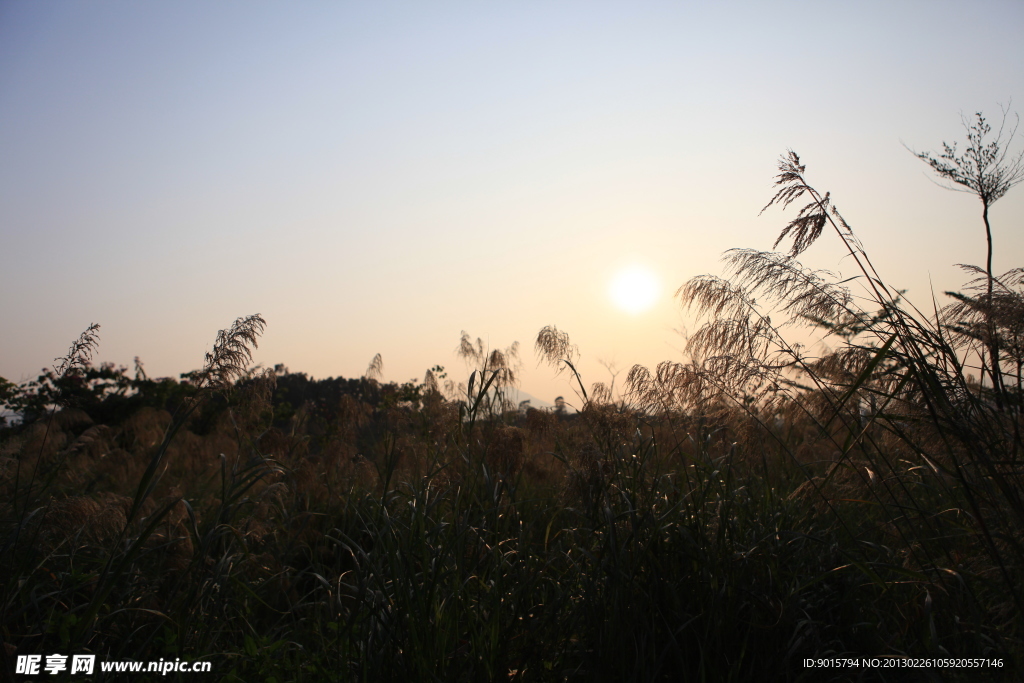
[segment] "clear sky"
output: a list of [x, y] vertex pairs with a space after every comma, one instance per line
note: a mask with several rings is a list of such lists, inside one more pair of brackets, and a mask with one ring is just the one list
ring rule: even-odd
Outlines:
[[[139, 355], [153, 377], [199, 368], [218, 330], [242, 315], [260, 312], [269, 324], [255, 359], [319, 376], [359, 376], [379, 351], [386, 381], [419, 378], [435, 363], [466, 376], [454, 353], [462, 329], [498, 348], [519, 340], [524, 363], [523, 389], [547, 401], [570, 390], [547, 366], [537, 368], [532, 344], [541, 326], [555, 324], [580, 345], [586, 381], [608, 381], [601, 359], [621, 367], [681, 358], [679, 330], [692, 326], [671, 295], [690, 276], [720, 271], [718, 256], [729, 247], [769, 248], [788, 216], [773, 209], [763, 214], [780, 154], [793, 147], [806, 161], [809, 181], [832, 194], [888, 282], [929, 306], [931, 290], [955, 289], [963, 279], [953, 263], [985, 263], [979, 200], [938, 188], [901, 142], [924, 151], [964, 137], [959, 116], [981, 110], [998, 119], [1000, 102], [1024, 113], [1024, 2], [489, 2], [113, 2], [2, 0], [0, 4], [0, 376], [21, 382], [52, 363], [91, 321], [102, 324], [98, 359], [128, 365]], [[1024, 265], [1024, 187], [993, 205], [997, 272]], [[646, 269], [661, 287], [652, 309], [624, 311], [609, 296], [608, 283], [627, 266]], [[842, 270], [847, 265], [831, 239], [804, 254], [808, 265]]]

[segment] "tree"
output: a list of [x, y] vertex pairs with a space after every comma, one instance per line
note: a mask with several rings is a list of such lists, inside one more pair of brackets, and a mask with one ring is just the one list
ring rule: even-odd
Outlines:
[[1010, 147], [1016, 135], [1020, 117], [1015, 115], [1012, 130], [1007, 129], [1008, 108], [1002, 108], [1002, 117], [998, 131], [993, 140], [989, 137], [993, 129], [982, 113], [977, 111], [973, 125], [967, 118], [960, 116], [967, 135], [967, 148], [958, 154], [957, 143], [949, 144], [943, 141], [943, 152], [937, 156], [929, 152], [918, 152], [908, 148], [916, 156], [929, 165], [942, 181], [941, 186], [951, 190], [974, 194], [982, 201], [987, 244], [986, 272], [987, 276], [987, 294], [983, 304], [989, 312], [986, 316], [989, 328], [986, 342], [991, 359], [991, 375], [998, 402], [1001, 388], [1001, 374], [999, 368], [999, 345], [991, 311], [993, 303], [993, 242], [989, 214], [989, 207], [1016, 185], [1024, 181], [1024, 149], [1015, 156], [1010, 153]]

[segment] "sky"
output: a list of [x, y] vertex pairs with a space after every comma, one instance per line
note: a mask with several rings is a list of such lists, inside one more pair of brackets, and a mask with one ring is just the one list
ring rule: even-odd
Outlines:
[[[261, 313], [268, 323], [253, 361], [322, 377], [359, 377], [379, 352], [386, 381], [408, 381], [440, 363], [458, 380], [469, 374], [455, 352], [462, 330], [495, 349], [520, 342], [521, 388], [544, 402], [573, 392], [565, 376], [536, 361], [533, 344], [541, 327], [554, 324], [579, 346], [584, 380], [622, 383], [631, 365], [686, 360], [681, 349], [696, 323], [672, 295], [689, 277], [721, 271], [720, 254], [734, 246], [769, 250], [792, 213], [761, 209], [771, 197], [778, 158], [790, 148], [802, 155], [810, 183], [831, 194], [886, 281], [924, 308], [964, 281], [954, 263], [984, 264], [985, 244], [979, 199], [939, 188], [907, 147], [928, 152], [965, 137], [960, 118], [981, 110], [998, 122], [1001, 105], [1024, 111], [1024, 2], [643, 2], [148, 2], [0, 0], [0, 375], [17, 383], [36, 377], [92, 322], [102, 325], [96, 360], [130, 366], [138, 355], [151, 376], [174, 376], [200, 367], [218, 332], [240, 316]], [[997, 272], [1024, 265], [1024, 188], [1016, 188], [991, 208]], [[623, 269], [645, 272], [657, 289], [650, 308], [635, 312], [617, 306], [608, 286]], [[848, 273], [851, 265], [828, 234], [801, 257], [806, 265]]]

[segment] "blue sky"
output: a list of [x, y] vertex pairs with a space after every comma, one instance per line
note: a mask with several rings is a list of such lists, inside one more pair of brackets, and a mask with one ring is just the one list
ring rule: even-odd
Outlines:
[[[199, 366], [216, 333], [240, 315], [261, 312], [269, 323], [256, 359], [321, 376], [360, 375], [376, 352], [383, 354], [385, 379], [404, 381], [439, 363], [460, 372], [454, 353], [462, 329], [501, 348], [517, 340], [523, 345], [524, 389], [548, 401], [569, 389], [546, 368], [536, 368], [531, 345], [541, 325], [558, 324], [580, 347], [587, 381], [608, 380], [599, 358], [627, 367], [680, 359], [680, 330], [692, 325], [670, 296], [689, 276], [719, 271], [718, 256], [729, 247], [769, 248], [786, 218], [774, 210], [757, 215], [769, 198], [776, 160], [789, 147], [802, 154], [811, 181], [832, 193], [886, 279], [922, 301], [961, 284], [955, 262], [984, 263], [979, 201], [939, 189], [901, 143], [926, 151], [962, 137], [960, 115], [1024, 105], [1024, 5], [1018, 2], [786, 3], [492, 3], [36, 2], [7, 0], [0, 10], [0, 377], [24, 381], [52, 362], [91, 321], [102, 324], [99, 359], [128, 365], [138, 354], [152, 375], [175, 375]], [[1024, 190], [1018, 188], [993, 207], [997, 271], [1024, 265]], [[640, 315], [617, 310], [609, 301], [606, 284], [620, 268], [640, 264], [655, 274], [665, 292], [655, 307]], [[823, 242], [804, 255], [808, 265], [844, 270], [839, 245]]]

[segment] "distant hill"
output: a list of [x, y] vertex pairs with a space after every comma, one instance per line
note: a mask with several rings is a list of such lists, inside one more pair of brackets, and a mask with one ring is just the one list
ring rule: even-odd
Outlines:
[[514, 403], [517, 405], [523, 401], [530, 400], [530, 406], [538, 409], [542, 408], [549, 409], [554, 409], [554, 404], [537, 398], [527, 392], [517, 389], [511, 389], [511, 397]]

